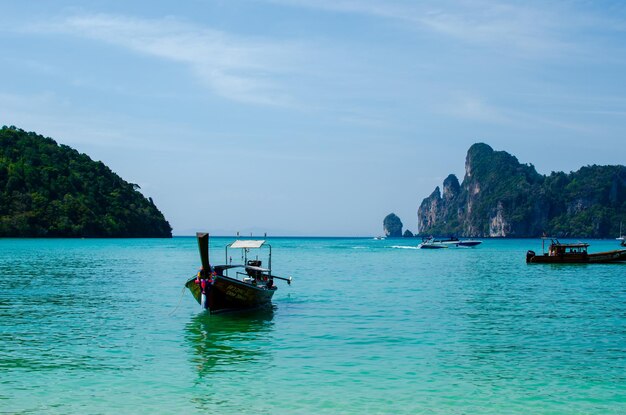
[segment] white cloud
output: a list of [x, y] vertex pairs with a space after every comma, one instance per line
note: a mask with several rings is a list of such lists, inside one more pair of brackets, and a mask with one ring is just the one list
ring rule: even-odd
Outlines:
[[495, 105], [484, 97], [464, 92], [458, 92], [451, 95], [446, 102], [438, 107], [440, 113], [460, 119], [493, 124], [506, 125], [508, 129], [513, 127], [517, 129], [540, 125], [544, 128], [548, 127], [553, 129], [591, 135], [596, 127], [582, 121], [575, 120], [570, 117], [563, 117], [558, 114], [552, 113], [548, 115], [544, 115], [536, 111], [523, 111]]
[[[522, 54], [527, 56], [570, 53], [579, 46], [568, 36], [568, 32], [575, 26], [579, 27], [591, 24], [591, 19], [545, 4], [495, 2], [479, 0], [451, 1], [442, 0], [421, 2], [390, 0], [266, 0], [278, 4], [324, 10], [333, 12], [358, 14], [397, 21], [418, 29], [467, 43], [501, 48], [502, 52], [512, 54]], [[592, 23], [599, 28], [602, 23], [596, 20]]]
[[143, 54], [187, 65], [191, 72], [207, 87], [217, 94], [234, 101], [256, 104], [283, 106], [292, 105], [291, 99], [276, 78], [279, 74], [293, 70], [292, 64], [298, 53], [295, 45], [288, 43], [238, 37], [216, 30], [199, 27], [170, 18], [154, 20], [140, 19], [110, 15], [98, 14], [92, 15], [73, 16], [53, 24], [42, 24], [30, 26], [31, 31], [42, 33], [62, 33], [109, 43]]

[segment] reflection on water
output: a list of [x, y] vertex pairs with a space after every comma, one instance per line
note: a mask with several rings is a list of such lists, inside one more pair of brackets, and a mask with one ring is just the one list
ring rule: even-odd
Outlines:
[[264, 347], [272, 330], [273, 309], [259, 311], [220, 315], [211, 315], [207, 313], [202, 313], [194, 316], [186, 326], [185, 337], [192, 350], [190, 361], [198, 373], [198, 382], [206, 377], [223, 372], [242, 371], [250, 371], [258, 362], [266, 366], [271, 359], [271, 351]]

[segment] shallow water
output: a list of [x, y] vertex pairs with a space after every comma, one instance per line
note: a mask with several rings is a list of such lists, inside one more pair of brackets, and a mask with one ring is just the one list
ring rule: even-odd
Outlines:
[[[525, 250], [542, 251], [537, 240], [487, 240], [475, 249], [415, 250], [417, 239], [272, 238], [274, 274], [294, 277], [291, 287], [278, 280], [273, 312], [210, 316], [202, 312], [189, 293], [181, 294], [183, 283], [200, 265], [194, 238], [176, 238], [169, 240], [0, 240], [0, 413], [153, 413], [263, 413], [525, 414], [626, 414], [626, 264], [592, 265], [526, 265]], [[223, 246], [232, 239], [212, 238], [212, 261], [222, 262]], [[617, 241], [592, 241], [591, 251], [617, 249]]]

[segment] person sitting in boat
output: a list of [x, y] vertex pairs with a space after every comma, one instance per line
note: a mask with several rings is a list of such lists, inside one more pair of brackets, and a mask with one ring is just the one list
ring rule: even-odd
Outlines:
[[206, 274], [203, 268], [204, 267], [201, 267], [198, 272], [195, 280], [196, 284], [200, 284], [201, 280], [204, 279], [205, 279]]
[[206, 272], [203, 267], [200, 268], [197, 274], [195, 282], [200, 287], [201, 295], [201, 305], [206, 308], [208, 303], [207, 302], [207, 298], [213, 282], [213, 276], [216, 275], [214, 268], [210, 266], [211, 272]]
[[200, 268], [197, 274], [197, 276], [195, 282], [196, 284], [201, 285], [203, 291], [208, 282], [209, 285], [213, 282], [213, 278], [216, 274], [212, 266], [210, 267], [211, 271], [212, 272], [206, 272], [203, 267]]

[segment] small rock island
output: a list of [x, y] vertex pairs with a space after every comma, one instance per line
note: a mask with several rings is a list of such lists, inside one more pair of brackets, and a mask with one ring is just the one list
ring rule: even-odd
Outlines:
[[172, 228], [151, 199], [143, 196], [138, 190], [138, 185], [126, 182], [101, 162], [96, 161], [66, 145], [58, 145], [53, 139], [12, 127], [3, 126], [0, 130], [0, 237], [172, 237]]
[[385, 217], [383, 223], [383, 227], [384, 233], [386, 237], [400, 237], [403, 235], [402, 232], [403, 225], [399, 217], [393, 213], [391, 213]]

